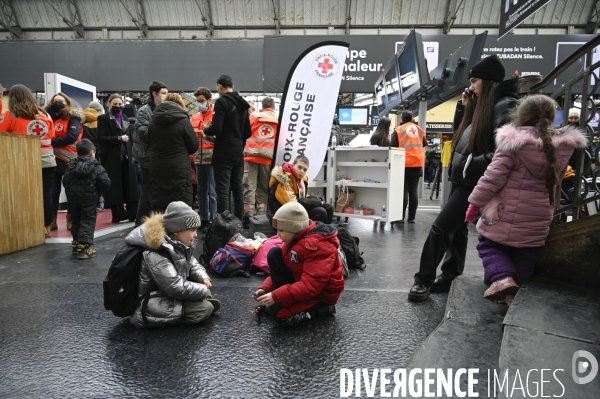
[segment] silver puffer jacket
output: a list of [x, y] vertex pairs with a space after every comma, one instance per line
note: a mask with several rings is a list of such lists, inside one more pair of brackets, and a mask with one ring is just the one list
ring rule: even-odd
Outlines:
[[[143, 253], [143, 259], [140, 272], [139, 290], [140, 296], [149, 291], [151, 292], [146, 311], [148, 323], [144, 324], [140, 305], [129, 319], [136, 328], [155, 327], [179, 324], [183, 316], [183, 300], [190, 300], [198, 301], [206, 298], [209, 293], [207, 286], [201, 283], [205, 279], [209, 278], [205, 270], [193, 256], [195, 242], [189, 247], [178, 241], [173, 240], [167, 236], [162, 222], [163, 214], [153, 214], [145, 223], [131, 232], [126, 239], [127, 244], [142, 246], [149, 249]], [[155, 251], [161, 248], [169, 252], [171, 259], [164, 257]]]

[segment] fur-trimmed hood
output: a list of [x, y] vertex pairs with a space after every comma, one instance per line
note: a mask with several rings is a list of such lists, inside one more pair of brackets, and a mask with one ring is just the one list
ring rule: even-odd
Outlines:
[[70, 117], [79, 119], [81, 123], [84, 123], [86, 121], [86, 117], [84, 111], [81, 109], [76, 107], [72, 107], [69, 112]]
[[288, 184], [288, 185], [292, 183], [292, 180], [291, 175], [283, 171], [282, 167], [277, 165], [272, 169], [271, 173], [271, 177], [272, 177], [271, 181], [269, 185], [271, 187], [275, 183], [274, 179], [281, 184]]
[[[538, 148], [542, 148], [542, 141], [539, 137], [536, 128], [528, 126], [522, 127], [518, 127], [509, 124], [502, 127], [498, 130], [496, 137], [497, 150], [504, 153], [509, 153], [516, 152], [523, 149], [527, 144]], [[552, 142], [556, 148], [564, 147], [585, 148], [587, 145], [587, 140], [579, 129], [569, 126], [562, 128], [552, 130]]]
[[189, 247], [178, 241], [172, 240], [167, 234], [163, 222], [163, 213], [152, 213], [145, 221], [142, 225], [130, 232], [126, 239], [126, 244], [140, 246], [155, 251], [162, 246], [171, 251], [177, 250], [187, 256], [190, 251], [192, 254], [196, 245], [196, 241]]

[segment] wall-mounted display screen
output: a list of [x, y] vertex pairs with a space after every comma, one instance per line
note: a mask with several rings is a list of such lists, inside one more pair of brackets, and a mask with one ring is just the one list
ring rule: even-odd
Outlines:
[[338, 110], [338, 117], [340, 125], [355, 126], [369, 126], [369, 116], [368, 107], [340, 107]]
[[379, 117], [383, 116], [388, 113], [387, 99], [386, 92], [385, 83], [385, 79], [382, 74], [377, 81], [375, 85], [375, 95], [378, 109]]
[[401, 91], [400, 82], [398, 78], [398, 73], [395, 60], [392, 59], [384, 73], [386, 90], [387, 96], [388, 112], [396, 108], [400, 104], [402, 99], [401, 95]]

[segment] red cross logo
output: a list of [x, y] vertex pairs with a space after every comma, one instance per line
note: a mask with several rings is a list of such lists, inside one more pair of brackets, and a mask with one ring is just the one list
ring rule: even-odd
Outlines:
[[318, 63], [318, 67], [321, 68], [322, 73], [325, 74], [329, 71], [327, 70], [333, 69], [334, 65], [329, 63], [329, 58], [324, 58], [326, 59], [322, 62]]
[[38, 137], [43, 131], [44, 130], [40, 125], [36, 124], [34, 128], [32, 130]]
[[63, 125], [59, 123], [55, 125], [55, 130], [58, 131], [62, 131], [63, 129]]
[[273, 138], [275, 133], [274, 129], [270, 126], [266, 124], [264, 124], [259, 127], [258, 133], [260, 137], [269, 139]]

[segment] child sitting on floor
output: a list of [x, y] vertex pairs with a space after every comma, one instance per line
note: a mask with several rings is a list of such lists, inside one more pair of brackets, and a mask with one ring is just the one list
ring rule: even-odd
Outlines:
[[330, 225], [310, 220], [305, 209], [298, 202], [288, 202], [279, 208], [273, 217], [272, 222], [284, 244], [281, 248], [275, 247], [270, 250], [267, 257], [270, 273], [257, 292], [256, 300], [262, 304], [257, 309], [257, 314], [266, 309], [273, 317], [281, 319], [284, 327], [307, 321], [317, 316], [331, 315], [335, 313], [335, 306], [344, 287], [344, 280], [342, 274], [342, 265], [338, 255], [339, 242], [337, 238], [337, 230]]
[[466, 221], [473, 222], [480, 208], [482, 208], [481, 217], [477, 225], [479, 240], [477, 248], [485, 270], [485, 279], [493, 284], [484, 294], [485, 298], [510, 305], [520, 285], [533, 274], [536, 261], [535, 249], [544, 245], [549, 232], [555, 204], [555, 192], [565, 174], [567, 163], [575, 148], [586, 148], [586, 139], [577, 128], [550, 129], [555, 117], [556, 102], [549, 97], [542, 95], [533, 95], [523, 99], [516, 111], [515, 125], [506, 125], [499, 129], [496, 136], [497, 148], [492, 161], [469, 197], [470, 204], [466, 214]]
[[307, 157], [303, 155], [298, 155], [292, 164], [286, 163], [281, 166], [275, 166], [272, 171], [269, 186], [267, 215], [270, 221], [273, 216], [281, 206], [291, 201], [297, 201], [305, 208], [311, 220], [318, 221], [328, 224], [332, 221], [334, 209], [332, 205], [324, 202], [319, 197], [310, 197], [306, 195], [307, 187], [307, 179], [306, 174], [309, 167], [309, 161]]
[[184, 202], [174, 201], [167, 206], [165, 213], [154, 213], [128, 235], [126, 239], [127, 244], [145, 247], [149, 250], [144, 251], [139, 280], [139, 296], [150, 293], [144, 312], [141, 303], [130, 318], [130, 322], [137, 328], [164, 326], [179, 324], [197, 324], [209, 318], [211, 314], [219, 310], [221, 305], [219, 301], [212, 298], [210, 290], [212, 286], [211, 281], [205, 270], [193, 256], [198, 228], [201, 224], [200, 216]]

